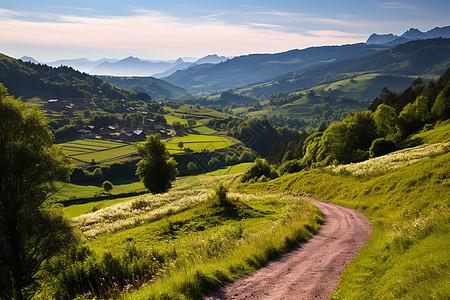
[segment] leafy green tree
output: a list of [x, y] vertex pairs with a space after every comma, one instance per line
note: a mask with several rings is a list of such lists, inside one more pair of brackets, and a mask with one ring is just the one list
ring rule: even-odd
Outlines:
[[273, 179], [278, 177], [279, 175], [278, 173], [265, 159], [257, 158], [254, 165], [253, 165], [242, 175], [241, 180], [242, 182], [246, 182], [252, 179], [258, 179], [264, 176], [268, 179], [268, 178]]
[[216, 157], [212, 157], [208, 163], [208, 167], [211, 171], [212, 170], [219, 168], [220, 164], [218, 159]]
[[197, 170], [197, 165], [193, 162], [189, 162], [187, 166], [188, 171], [192, 173], [196, 172]]
[[396, 130], [396, 113], [394, 108], [384, 104], [380, 104], [377, 108], [373, 115], [373, 116], [379, 135], [384, 136], [391, 136], [395, 134]]
[[191, 118], [187, 120], [188, 127], [191, 128], [197, 124], [196, 120], [193, 118]]
[[0, 242], [0, 298], [7, 299], [24, 299], [31, 298], [46, 275], [41, 269], [44, 262], [73, 246], [77, 241], [76, 237], [70, 224], [60, 212], [56, 213], [45, 204], [46, 200], [57, 191], [57, 180], [68, 180], [72, 168], [68, 157], [63, 153], [61, 149], [53, 145], [53, 137], [47, 126], [44, 116], [37, 108], [27, 109], [25, 104], [9, 95], [4, 87], [0, 84]]
[[181, 140], [180, 142], [178, 142], [177, 146], [180, 148], [180, 152], [184, 146], [184, 144]]
[[105, 191], [109, 193], [113, 188], [113, 184], [109, 181], [104, 181], [102, 185], [102, 187]]
[[142, 158], [137, 165], [138, 167], [136, 173], [140, 178], [144, 185], [151, 193], [155, 194], [167, 192], [171, 188], [171, 184], [175, 179], [178, 174], [177, 164], [173, 157], [169, 157], [169, 153], [166, 149], [165, 144], [161, 139], [160, 134], [156, 134], [148, 136], [147, 141], [136, 145], [138, 153]]
[[445, 120], [449, 118], [450, 116], [450, 85], [446, 87], [438, 94], [431, 110], [434, 118], [438, 120]]

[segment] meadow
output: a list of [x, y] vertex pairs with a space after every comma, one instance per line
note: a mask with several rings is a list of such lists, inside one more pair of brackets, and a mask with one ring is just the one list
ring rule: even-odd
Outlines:
[[120, 142], [96, 139], [77, 139], [73, 140], [67, 140], [56, 143], [61, 146], [66, 153], [72, 158], [82, 163], [89, 163], [93, 160], [96, 162], [112, 159], [131, 154], [136, 153], [136, 149], [132, 144]]
[[219, 136], [206, 134], [189, 134], [184, 136], [176, 136], [168, 141], [166, 144], [167, 149], [171, 154], [176, 153], [180, 153], [182, 149], [178, 148], [178, 143], [181, 142], [183, 143], [183, 148], [189, 148], [195, 151], [201, 151], [204, 149], [211, 151], [218, 149], [224, 148], [231, 145], [236, 143], [227, 138], [223, 136]]
[[[238, 174], [243, 172], [253, 164], [251, 163], [243, 163], [223, 168], [203, 174], [192, 176], [178, 177], [173, 184], [173, 191], [186, 189], [191, 185], [195, 184], [197, 186], [202, 185], [202, 182], [210, 182], [212, 176], [218, 180], [223, 180], [222, 175], [231, 175]], [[79, 184], [63, 183], [59, 191], [54, 197], [55, 200], [63, 201], [68, 199], [79, 198], [88, 198], [97, 195], [105, 195], [106, 193], [100, 185], [84, 184]], [[127, 197], [94, 201], [86, 203], [69, 205], [63, 208], [64, 213], [70, 217], [75, 217], [101, 209], [116, 204], [137, 198], [137, 196]], [[110, 193], [113, 195], [117, 194], [135, 192], [146, 190], [143, 184], [137, 177], [133, 179], [113, 181], [113, 188]], [[205, 189], [208, 185], [204, 184]]]
[[[102, 288], [93, 291], [100, 297], [109, 298], [123, 297], [133, 299], [197, 299], [205, 292], [254, 270], [286, 251], [294, 245], [311, 237], [318, 229], [322, 220], [318, 209], [309, 202], [287, 194], [244, 194], [230, 190], [217, 188], [217, 181], [230, 186], [239, 180], [239, 174], [181, 178], [168, 193], [157, 195], [144, 195], [76, 217], [72, 219], [85, 238], [84, 246], [89, 256], [69, 265], [59, 276], [62, 283], [67, 284], [65, 293], [77, 293], [90, 291], [94, 280], [102, 282]], [[128, 255], [133, 255], [133, 263], [128, 266]], [[41, 294], [55, 292], [55, 286]], [[130, 279], [125, 277], [130, 267]], [[106, 270], [103, 265], [112, 263]]]

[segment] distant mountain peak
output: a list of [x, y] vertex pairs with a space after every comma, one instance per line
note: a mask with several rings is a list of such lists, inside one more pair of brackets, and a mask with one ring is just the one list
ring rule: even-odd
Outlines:
[[39, 64], [39, 62], [35, 59], [32, 57], [28, 56], [24, 56], [21, 58], [19, 59], [22, 60], [24, 62], [29, 62], [37, 64]]
[[177, 59], [174, 63], [175, 64], [177, 64], [184, 63], [183, 59], [181, 57]]
[[426, 32], [423, 32], [416, 28], [411, 28], [405, 32], [401, 36], [393, 35], [392, 33], [388, 34], [381, 34], [381, 35], [374, 33], [370, 36], [366, 42], [368, 44], [383, 44], [388, 46], [392, 46], [404, 43], [413, 40], [426, 39], [443, 37], [441, 38], [450, 38], [450, 26], [446, 26], [444, 27], [436, 27]]
[[410, 39], [421, 39], [425, 37], [426, 39], [426, 33], [423, 32], [415, 28], [410, 28], [410, 29], [401, 35], [401, 37], [407, 38]]

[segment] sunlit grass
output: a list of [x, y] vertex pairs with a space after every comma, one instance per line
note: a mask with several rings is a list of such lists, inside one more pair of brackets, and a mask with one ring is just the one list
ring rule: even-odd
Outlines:
[[428, 144], [401, 150], [379, 157], [373, 158], [362, 162], [329, 167], [334, 172], [347, 172], [357, 176], [367, 175], [371, 175], [405, 167], [418, 162], [430, 156], [449, 151], [450, 149], [450, 142], [442, 143]]
[[[450, 258], [447, 254], [450, 245], [449, 232], [450, 212], [449, 208], [450, 192], [450, 154], [448, 150], [428, 157], [421, 157], [419, 161], [410, 164], [406, 163], [400, 168], [383, 168], [383, 173], [370, 173], [370, 176], [355, 176], [343, 173], [336, 173], [318, 169], [285, 176], [265, 183], [256, 183], [243, 186], [242, 190], [246, 192], [261, 191], [292, 191], [309, 194], [319, 199], [361, 210], [371, 221], [373, 232], [368, 242], [361, 250], [342, 276], [337, 291], [331, 299], [444, 299], [450, 294], [449, 277]], [[406, 156], [414, 160], [416, 148], [401, 152]], [[379, 163], [384, 164], [382, 158]]]

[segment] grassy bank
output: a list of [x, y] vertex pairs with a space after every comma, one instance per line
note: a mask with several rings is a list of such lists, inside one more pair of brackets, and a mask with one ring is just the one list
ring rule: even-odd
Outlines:
[[344, 206], [358, 209], [368, 216], [373, 226], [373, 232], [370, 239], [347, 269], [341, 278], [337, 291], [333, 296], [334, 299], [444, 299], [450, 296], [449, 256], [450, 242], [449, 236], [450, 156], [448, 145], [439, 155], [435, 153], [412, 164], [400, 168], [388, 169], [384, 168], [379, 172], [352, 171], [334, 172], [330, 169], [308, 171], [290, 175], [265, 183], [257, 183], [241, 187], [244, 192], [280, 191], [290, 191], [307, 193], [317, 198]]
[[[215, 192], [212, 188], [219, 182], [230, 186], [239, 179], [239, 174], [211, 176], [190, 176], [176, 181], [172, 190], [162, 195], [145, 195], [72, 218], [85, 238], [84, 247], [61, 261], [56, 262], [49, 268], [61, 268], [55, 278], [59, 285], [53, 285], [44, 290], [42, 297], [74, 296], [86, 293], [86, 298], [90, 299], [95, 296], [103, 298], [156, 299], [198, 299], [206, 292], [255, 270], [301, 241], [308, 240], [319, 227], [322, 220], [318, 209], [309, 202], [287, 194], [268, 193], [264, 195]], [[87, 207], [78, 207], [82, 210]]]

